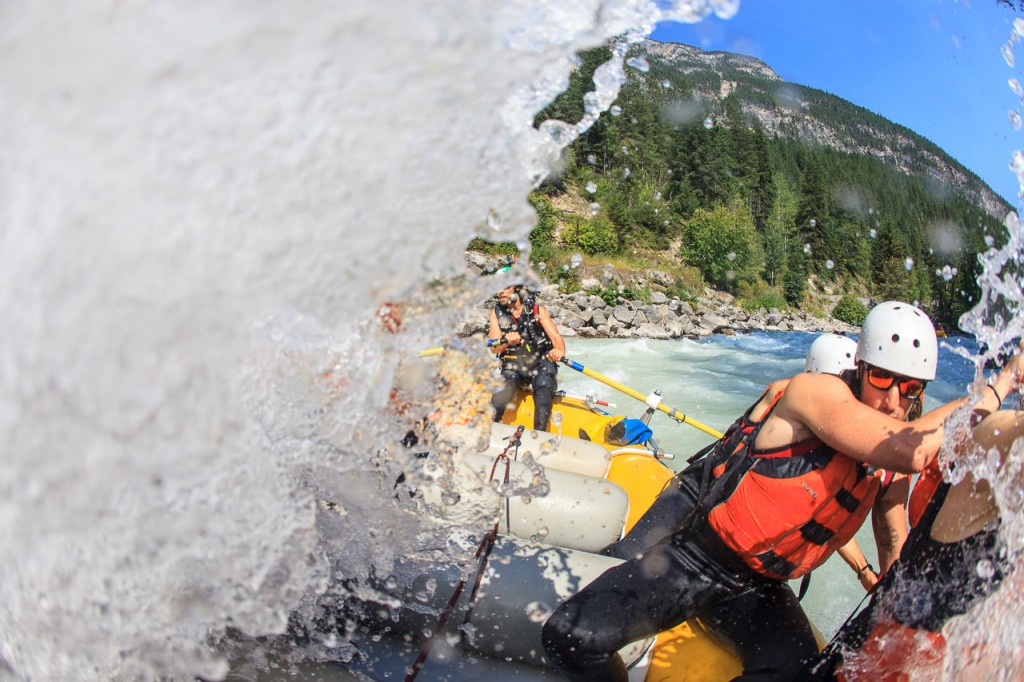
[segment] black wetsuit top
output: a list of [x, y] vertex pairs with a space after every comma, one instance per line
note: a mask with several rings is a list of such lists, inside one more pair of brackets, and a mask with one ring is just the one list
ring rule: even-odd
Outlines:
[[800, 678], [808, 680], [834, 680], [836, 668], [846, 653], [861, 649], [881, 614], [886, 614], [900, 624], [908, 628], [938, 633], [951, 618], [964, 614], [977, 603], [995, 591], [1012, 569], [1012, 556], [1000, 535], [999, 521], [964, 539], [946, 543], [931, 538], [931, 530], [951, 487], [948, 482], [941, 482], [930, 500], [920, 521], [911, 531], [897, 561], [877, 585], [868, 606], [844, 625], [828, 648], [802, 672]]
[[908, 627], [938, 632], [950, 618], [967, 612], [973, 605], [993, 592], [1010, 569], [1008, 549], [1000, 538], [998, 522], [966, 538], [950, 543], [939, 542], [931, 537], [931, 529], [951, 486], [943, 482], [929, 503], [924, 516], [911, 532], [901, 554], [900, 561], [894, 568], [895, 573], [892, 585], [878, 596], [881, 605], [895, 620]]

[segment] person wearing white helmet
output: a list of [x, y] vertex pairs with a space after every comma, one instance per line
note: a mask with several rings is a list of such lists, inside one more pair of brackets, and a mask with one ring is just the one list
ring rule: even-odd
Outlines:
[[829, 333], [823, 333], [817, 337], [810, 347], [805, 362], [805, 372], [814, 373], [824, 373], [840, 375], [845, 371], [856, 369], [855, 357], [857, 349], [857, 342], [846, 336]]
[[[925, 313], [906, 303], [891, 302], [878, 305], [865, 319], [855, 358], [858, 365], [848, 381], [828, 373], [802, 373], [790, 378], [784, 391], [769, 391], [740, 417], [719, 441], [704, 449], [677, 475], [636, 526], [645, 534], [653, 527], [668, 528], [668, 535], [651, 546], [645, 544], [555, 609], [541, 631], [546, 657], [568, 679], [592, 682], [627, 680], [626, 668], [616, 652], [630, 642], [667, 630], [694, 616], [706, 614], [718, 604], [743, 594], [757, 607], [748, 620], [750, 629], [774, 633], [771, 661], [758, 654], [759, 668], [748, 673], [761, 679], [796, 679], [803, 660], [818, 653], [813, 631], [787, 581], [809, 573], [849, 540], [871, 509], [881, 485], [881, 468], [906, 474], [919, 472], [934, 459], [943, 442], [943, 423], [967, 398], [948, 403], [911, 422], [903, 421], [919, 407], [926, 382], [934, 379], [938, 353], [934, 330]], [[993, 384], [976, 402], [983, 409], [996, 410], [996, 395], [1004, 397], [1016, 388], [1024, 363], [1018, 354], [1010, 359]], [[740, 654], [746, 668], [751, 661], [741, 645]], [[631, 532], [622, 542], [632, 548]]]
[[[879, 576], [887, 570], [897, 557], [907, 534], [906, 521], [906, 505], [910, 480], [906, 475], [885, 471], [878, 499], [872, 513], [872, 522], [879, 564], [878, 570], [867, 561], [855, 538], [837, 550], [837, 554], [850, 566], [865, 589], [869, 590], [877, 583]], [[857, 368], [858, 342], [847, 336], [825, 333], [818, 336], [810, 347], [805, 362], [805, 371], [811, 373], [828, 373], [842, 377], [849, 382]], [[913, 419], [920, 410], [910, 410], [905, 419]]]
[[[864, 589], [869, 592], [878, 581], [880, 575], [894, 563], [907, 536], [907, 521], [906, 504], [909, 492], [910, 477], [882, 471], [880, 485], [871, 512], [872, 526], [880, 569], [878, 573], [866, 558], [856, 539], [852, 537], [847, 543], [837, 548], [836, 552], [851, 569]], [[701, 614], [702, 623], [717, 634], [734, 644], [741, 655], [745, 670], [771, 670], [775, 668], [776, 642], [781, 633], [776, 629], [762, 627], [765, 619], [757, 616], [759, 612], [773, 608], [772, 602], [763, 602], [763, 597], [755, 591], [748, 591], [734, 598], [724, 600]], [[857, 341], [839, 334], [823, 333], [813, 341], [805, 359], [804, 371], [808, 373], [824, 373], [839, 376], [849, 383], [855, 377]], [[775, 395], [784, 391], [790, 379], [774, 382], [765, 393]], [[801, 598], [807, 585], [805, 581], [801, 586]]]

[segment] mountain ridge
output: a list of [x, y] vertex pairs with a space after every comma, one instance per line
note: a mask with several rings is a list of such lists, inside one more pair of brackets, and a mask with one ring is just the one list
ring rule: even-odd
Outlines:
[[[686, 77], [692, 93], [701, 99], [705, 107], [713, 101], [717, 106], [730, 94], [738, 95], [744, 113], [757, 121], [767, 134], [794, 136], [809, 144], [823, 146], [845, 153], [872, 156], [902, 173], [931, 183], [933, 191], [942, 192], [942, 184], [960, 193], [991, 216], [1001, 221], [1012, 208], [1006, 200], [991, 189], [984, 181], [936, 144], [912, 130], [862, 106], [826, 91], [782, 79], [769, 65], [756, 57], [723, 51], [705, 51], [697, 47], [680, 43], [667, 43], [646, 39], [634, 48]], [[841, 125], [815, 114], [833, 107], [837, 101], [858, 111], [860, 115], [869, 119], [869, 124]], [[717, 87], [709, 75], [714, 74], [718, 79]]]

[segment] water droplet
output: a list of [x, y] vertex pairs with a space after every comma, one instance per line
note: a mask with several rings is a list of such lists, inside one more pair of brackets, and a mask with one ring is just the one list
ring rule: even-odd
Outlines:
[[826, 269], [830, 270], [834, 269], [835, 264], [833, 260], [829, 259], [827, 259], [825, 265]]
[[877, 237], [877, 231], [873, 228], [869, 230], [869, 237], [873, 239]]
[[621, 106], [617, 105], [610, 106], [609, 113], [613, 116], [620, 116], [622, 112]]
[[976, 566], [976, 572], [978, 576], [984, 580], [990, 580], [996, 573], [995, 567], [989, 559], [981, 559]]
[[628, 147], [622, 145], [621, 150], [624, 155], [628, 155], [630, 153]]
[[571, 258], [571, 263], [573, 268], [578, 268], [582, 264], [583, 260], [582, 256], [578, 253], [574, 253]]
[[904, 265], [905, 269], [909, 271], [913, 268], [914, 264], [914, 260], [913, 258], [908, 256], [904, 261]]
[[563, 264], [562, 266], [562, 270], [564, 271], [568, 271], [569, 269], [569, 264]]
[[592, 214], [596, 215], [600, 210], [600, 204], [596, 202], [593, 202], [589, 204], [589, 208]]
[[705, 118], [705, 119], [703, 124], [705, 128], [710, 130], [714, 126], [714, 122], [712, 118], [710, 117]]
[[586, 159], [587, 163], [592, 165], [596, 164], [597, 160], [596, 155], [594, 154], [587, 154]]
[[624, 178], [628, 178], [631, 174], [631, 170], [628, 167], [623, 169], [623, 176]]
[[499, 214], [491, 208], [488, 213], [486, 219], [487, 224], [492, 230], [499, 231], [502, 227], [502, 220]]
[[575, 127], [558, 120], [546, 120], [539, 127], [540, 131], [546, 133], [551, 139], [554, 144], [563, 149], [576, 139], [577, 133]]
[[811, 254], [812, 252], [812, 248], [810, 244], [811, 243], [805, 243], [803, 249], [805, 254]]
[[727, 254], [727, 259], [730, 261], [735, 261], [735, 260], [737, 256], [735, 252], [729, 252], [731, 253]]
[[816, 226], [816, 219], [812, 218], [809, 221], [809, 225], [812, 227]]
[[540, 264], [539, 262], [538, 268], [541, 272], [542, 271], [546, 270], [546, 263], [542, 262]]
[[656, 192], [655, 197], [654, 195], [655, 200], [659, 200], [659, 202], [662, 198], [662, 193], [660, 192]]
[[713, 11], [718, 18], [726, 20], [730, 19], [736, 15], [739, 10], [740, 0], [716, 0], [711, 3]]
[[662, 82], [662, 87], [667, 90], [667, 89], [671, 89], [672, 85], [670, 81], [669, 80], [665, 80], [663, 81]]
[[626, 60], [626, 65], [634, 68], [641, 72], [645, 73], [650, 69], [649, 64], [644, 57], [632, 57]]
[[526, 614], [531, 621], [537, 623], [542, 623], [546, 621], [551, 614], [552, 608], [543, 602], [535, 601], [529, 603], [526, 607]]
[[986, 245], [991, 248], [994, 247], [995, 242], [994, 238], [990, 235], [986, 235], [984, 240], [985, 240]]
[[954, 268], [951, 268], [951, 273], [953, 277], [957, 276], [958, 272], [958, 270], [956, 267], [952, 267]]
[[942, 278], [947, 282], [952, 280], [955, 275], [955, 269], [948, 265], [947, 265], [942, 268], [941, 273]]
[[592, 181], [587, 183], [586, 188], [587, 192], [592, 194], [596, 192], [597, 190], [597, 184]]

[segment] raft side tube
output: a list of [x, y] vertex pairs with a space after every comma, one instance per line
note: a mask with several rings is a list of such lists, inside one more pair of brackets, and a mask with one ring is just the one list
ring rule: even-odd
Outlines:
[[[526, 428], [521, 436], [519, 449], [509, 449], [509, 455], [520, 462], [530, 454], [533, 460], [545, 467], [604, 479], [610, 465], [608, 449], [598, 443]], [[517, 427], [501, 423], [492, 423], [487, 449], [480, 453], [493, 457], [507, 450], [510, 442], [508, 438], [514, 434]], [[474, 443], [473, 429], [462, 425], [445, 428], [445, 436], [457, 442]]]
[[[464, 637], [463, 648], [486, 655], [504, 657], [537, 665], [549, 665], [543, 655], [541, 627], [556, 607], [607, 570], [621, 563], [619, 559], [547, 545], [527, 544], [516, 538], [499, 537], [486, 568], [472, 612], [472, 636]], [[619, 652], [628, 668], [634, 666], [654, 643], [655, 637], [629, 644]]]
[[[499, 533], [583, 551], [595, 552], [620, 539], [629, 511], [629, 498], [620, 485], [604, 479], [551, 469], [539, 473], [519, 462], [510, 462], [510, 487], [521, 494], [502, 497], [496, 490], [493, 483], [488, 483], [495, 459], [486, 455], [461, 455], [456, 470], [459, 504], [479, 509], [494, 509], [494, 515], [481, 521], [488, 524], [499, 521]], [[440, 486], [424, 486], [421, 491], [425, 500], [444, 509]], [[504, 465], [499, 463], [495, 471], [495, 480], [503, 480]], [[547, 494], [539, 494], [546, 479]]]
[[[426, 635], [441, 637], [465, 651], [507, 661], [514, 661], [535, 666], [549, 666], [542, 653], [541, 630], [545, 621], [557, 606], [608, 569], [622, 562], [618, 559], [499, 535], [488, 557], [475, 601], [470, 605], [468, 600], [476, 572], [468, 575], [464, 590], [451, 613], [445, 633], [433, 632], [441, 612], [447, 605], [458, 582], [458, 571], [453, 567], [402, 559], [395, 570], [407, 578], [391, 579], [375, 585], [381, 596], [403, 601], [401, 606], [364, 603], [361, 620], [369, 619], [377, 631], [386, 631], [391, 636], [419, 640]], [[652, 637], [624, 647], [619, 653], [628, 666], [635, 666], [655, 642]]]

